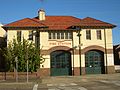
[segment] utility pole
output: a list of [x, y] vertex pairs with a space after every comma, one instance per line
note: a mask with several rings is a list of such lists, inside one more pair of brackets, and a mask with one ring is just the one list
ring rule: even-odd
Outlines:
[[28, 48], [29, 47], [25, 46], [25, 50], [26, 54], [25, 52], [25, 58], [27, 70], [26, 76], [27, 82], [28, 84], [28, 80], [29, 76], [28, 78], [29, 67], [28, 64], [29, 66], [28, 57]]
[[18, 82], [18, 59], [19, 58], [15, 57], [16, 67], [16, 82]]
[[82, 71], [81, 62], [81, 33], [80, 35], [81, 29], [79, 29], [79, 31], [77, 35], [79, 39], [79, 46], [78, 44], [79, 50], [79, 56], [80, 68], [80, 75], [82, 75]]

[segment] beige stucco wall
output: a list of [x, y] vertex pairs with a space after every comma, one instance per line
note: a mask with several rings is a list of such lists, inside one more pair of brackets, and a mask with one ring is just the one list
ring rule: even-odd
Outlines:
[[50, 55], [44, 55], [45, 61], [46, 62], [42, 63], [40, 67], [43, 68], [50, 68]]
[[1, 27], [4, 25], [0, 24], [0, 37], [4, 37], [6, 35], [6, 31]]
[[[95, 46], [100, 46], [104, 48], [105, 48], [105, 36], [104, 38], [105, 35], [104, 35], [106, 33], [106, 45], [106, 49], [113, 49], [112, 34], [112, 29], [106, 29], [105, 28], [105, 33], [104, 32], [104, 29], [99, 29], [97, 30], [101, 30], [102, 39], [101, 40], [97, 40], [96, 30], [98, 29], [91, 29], [91, 40], [86, 40], [86, 29], [82, 29], [80, 33], [81, 33], [81, 49], [83, 49], [90, 46], [97, 45]], [[114, 64], [114, 57], [112, 52], [111, 54], [107, 54], [107, 66], [113, 66]], [[73, 41], [74, 39], [73, 43], [74, 41], [74, 46], [78, 46], [79, 44], [79, 39], [77, 35], [77, 32], [73, 32]], [[85, 55], [81, 55], [81, 61], [82, 67], [85, 67]], [[79, 61], [77, 61], [76, 63], [75, 61], [75, 66], [79, 66], [78, 63], [79, 65]], [[104, 60], [106, 66], [106, 55], [104, 55]], [[75, 59], [78, 59], [80, 57], [75, 56]], [[78, 47], [77, 49], [79, 49]]]
[[[17, 30], [8, 30], [7, 33], [7, 45], [8, 43], [13, 41], [13, 39], [17, 39]], [[28, 40], [29, 36], [29, 30], [21, 30], [21, 40], [22, 42], [23, 38], [27, 40]], [[35, 41], [35, 36], [33, 37], [34, 41], [33, 42]], [[30, 42], [32, 41], [30, 40], [29, 40]]]
[[[74, 47], [74, 46], [78, 46], [79, 44], [79, 39], [77, 35], [77, 32], [74, 31], [73, 33], [73, 47], [72, 44], [72, 40], [49, 40], [48, 37], [48, 32], [40, 32], [40, 45], [42, 48], [42, 50], [48, 50], [53, 47], [60, 46], [66, 46], [70, 48]], [[105, 41], [104, 34], [104, 29], [100, 29], [102, 30], [101, 34], [102, 32], [102, 40], [97, 40], [96, 34], [96, 30], [98, 29], [91, 29], [91, 40], [86, 40], [86, 29], [82, 29], [81, 34], [81, 49], [83, 49], [90, 46], [94, 45], [103, 47], [104, 49], [105, 47], [105, 43], [104, 39]], [[107, 49], [113, 49], [112, 38], [112, 29], [105, 29], [106, 33], [106, 45]], [[50, 55], [44, 55], [44, 58], [46, 58], [45, 62], [41, 65], [41, 68], [50, 68]], [[8, 30], [8, 42], [13, 40], [14, 37], [15, 39], [17, 34], [16, 30]], [[108, 66], [112, 66], [114, 65], [113, 54], [111, 53], [112, 54], [108, 54], [107, 57], [108, 60], [107, 63]], [[78, 64], [80, 64], [79, 55], [74, 55], [74, 67], [79, 67], [80, 65]], [[23, 38], [28, 39], [29, 33], [29, 31], [27, 30], [22, 30], [22, 38], [25, 37]], [[85, 56], [83, 53], [81, 56], [81, 63], [82, 65], [80, 66], [84, 67], [85, 67]], [[73, 66], [73, 56], [71, 57], [72, 61], [72, 68]], [[106, 57], [104, 57], [105, 63], [106, 61]], [[35, 35], [34, 37], [34, 43], [35, 41]], [[78, 50], [79, 48], [77, 47], [76, 49]], [[106, 56], [105, 54], [104, 56]], [[106, 66], [106, 63], [105, 64]]]
[[7, 33], [7, 45], [8, 43], [14, 41], [12, 40], [17, 38], [17, 31], [13, 30], [8, 30]]
[[27, 30], [22, 30], [22, 34], [21, 38], [28, 39], [29, 33], [29, 31]]
[[[96, 30], [98, 29], [90, 29], [91, 31], [91, 40], [86, 40], [86, 29], [82, 29], [81, 32], [81, 42], [82, 46], [81, 47], [82, 49], [89, 46], [93, 45], [97, 45], [100, 46], [105, 47], [105, 43], [104, 39], [105, 41], [104, 34], [104, 29], [99, 29], [97, 30], [101, 30], [102, 39], [101, 40], [97, 40]], [[105, 29], [106, 33], [106, 38], [107, 48], [112, 48], [113, 47], [112, 44], [112, 29]], [[74, 32], [74, 45], [76, 45], [77, 47], [78, 43], [78, 39], [77, 34], [78, 33]]]
[[112, 29], [106, 29], [106, 36], [107, 48], [112, 48], [113, 50], [113, 46], [112, 37]]
[[42, 48], [42, 49], [46, 49], [50, 48], [48, 42], [48, 32], [40, 32], [40, 44]]
[[40, 32], [40, 43], [43, 50], [47, 50], [53, 47], [58, 46], [66, 46], [71, 48], [72, 46], [72, 40], [49, 40], [48, 37], [48, 32]]

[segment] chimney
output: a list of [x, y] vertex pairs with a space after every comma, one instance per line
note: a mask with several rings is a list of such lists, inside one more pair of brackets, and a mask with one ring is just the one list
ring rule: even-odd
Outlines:
[[40, 21], [46, 20], [45, 19], [45, 11], [42, 9], [41, 8], [38, 12], [38, 16]]

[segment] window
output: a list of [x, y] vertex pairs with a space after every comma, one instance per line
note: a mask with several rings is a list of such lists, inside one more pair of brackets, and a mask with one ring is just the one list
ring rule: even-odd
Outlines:
[[29, 40], [33, 40], [33, 31], [29, 31]]
[[21, 31], [17, 31], [17, 40], [21, 41]]
[[51, 34], [53, 34], [49, 32], [49, 39], [52, 39], [51, 35], [52, 36]]
[[40, 31], [36, 31], [35, 39], [35, 43], [38, 48], [40, 45]]
[[97, 31], [97, 39], [100, 40], [102, 39], [101, 34], [101, 30], [97, 30], [96, 33]]
[[57, 32], [48, 32], [49, 36], [49, 39], [72, 39], [72, 32], [66, 32], [60, 31], [62, 32], [59, 31]]
[[68, 39], [72, 39], [72, 33], [70, 31], [68, 34]]
[[57, 33], [53, 32], [53, 39], [56, 39], [56, 34]]
[[91, 40], [91, 30], [86, 30], [86, 39]]
[[61, 33], [57, 32], [57, 39], [60, 39], [60, 34]]
[[119, 58], [120, 60], [120, 52], [118, 52]]
[[61, 39], [64, 39], [64, 32], [61, 32]]
[[65, 39], [68, 39], [68, 34], [69, 33], [65, 32]]

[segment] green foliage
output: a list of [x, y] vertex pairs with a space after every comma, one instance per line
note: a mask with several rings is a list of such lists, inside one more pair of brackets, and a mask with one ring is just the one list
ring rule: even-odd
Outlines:
[[36, 47], [34, 43], [33, 45], [33, 42], [29, 42], [28, 40], [23, 39], [22, 43], [19, 39], [18, 41], [14, 39], [13, 38], [13, 42], [10, 42], [8, 45], [8, 47], [4, 49], [4, 55], [6, 59], [10, 64], [10, 71], [13, 71], [16, 64], [14, 63], [16, 63], [15, 58], [16, 56], [18, 59], [18, 71], [21, 72], [26, 72], [27, 70], [27, 59], [29, 63], [28, 65], [29, 67], [29, 72], [33, 72], [38, 71], [36, 70], [40, 67], [40, 63], [43, 63], [45, 60], [41, 54], [40, 53], [41, 50], [40, 47]]
[[4, 49], [5, 48], [7, 43], [6, 42], [6, 37], [0, 37], [0, 72], [5, 72], [9, 70], [9, 62], [6, 60], [5, 59], [3, 55]]

